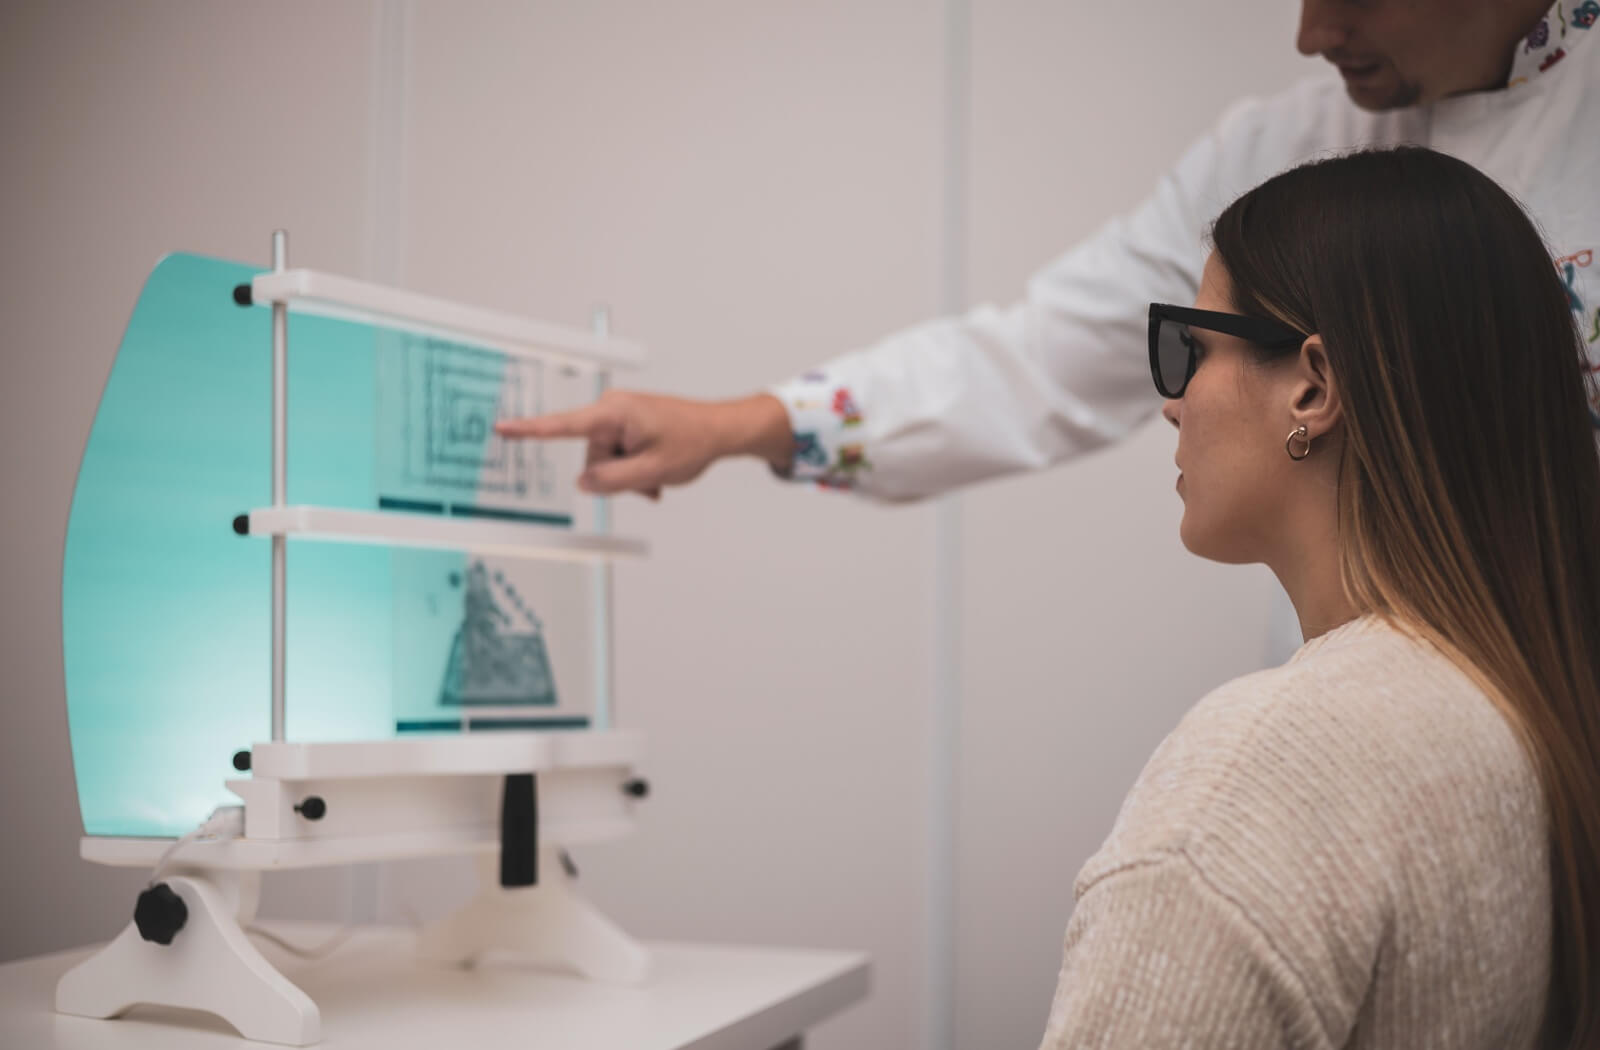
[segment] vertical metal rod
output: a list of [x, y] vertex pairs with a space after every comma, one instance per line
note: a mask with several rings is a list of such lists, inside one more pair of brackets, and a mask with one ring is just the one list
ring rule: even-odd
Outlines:
[[[272, 442], [271, 465], [272, 505], [278, 507], [286, 504], [287, 441], [287, 308], [284, 302], [274, 302], [272, 306]], [[271, 704], [271, 740], [276, 742], [285, 740], [286, 598], [286, 536], [279, 534], [271, 538], [272, 577]], [[272, 234], [272, 267], [274, 272], [283, 272], [287, 267], [286, 231], [278, 230]]]
[[[612, 567], [610, 561], [602, 559], [593, 568], [594, 638], [594, 705], [591, 726], [596, 729], [608, 729], [615, 723], [616, 711], [613, 690], [613, 658], [612, 635], [614, 624], [612, 613]], [[609, 500], [605, 497], [595, 497], [593, 529], [597, 535], [610, 532]], [[592, 312], [591, 327], [594, 334], [603, 339], [610, 336], [610, 312], [605, 306], [599, 306]], [[609, 371], [602, 368], [596, 371], [595, 398], [602, 397], [609, 385]]]

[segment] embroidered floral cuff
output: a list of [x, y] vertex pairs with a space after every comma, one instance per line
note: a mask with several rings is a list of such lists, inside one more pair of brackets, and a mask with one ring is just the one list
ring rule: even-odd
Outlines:
[[781, 476], [798, 481], [813, 481], [826, 488], [848, 489], [853, 487], [860, 473], [872, 467], [866, 457], [863, 433], [863, 415], [847, 386], [831, 380], [825, 371], [812, 371], [770, 390], [786, 406], [794, 436], [795, 454], [791, 470]]

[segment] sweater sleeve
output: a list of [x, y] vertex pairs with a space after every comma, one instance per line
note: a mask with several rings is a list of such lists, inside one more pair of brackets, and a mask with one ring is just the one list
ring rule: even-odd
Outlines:
[[1067, 930], [1063, 965], [1041, 1050], [1135, 1048], [1225, 1047], [1240, 1050], [1332, 1047], [1299, 975], [1247, 915], [1214, 887], [1182, 852], [1171, 852], [1122, 866], [1079, 888], [1079, 897]]

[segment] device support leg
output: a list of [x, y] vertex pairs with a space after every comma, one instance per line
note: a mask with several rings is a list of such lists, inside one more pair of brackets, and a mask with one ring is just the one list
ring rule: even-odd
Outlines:
[[437, 962], [460, 965], [475, 963], [490, 951], [503, 950], [543, 966], [572, 969], [586, 978], [607, 983], [637, 984], [649, 977], [650, 954], [582, 897], [562, 866], [557, 849], [541, 848], [539, 862], [541, 881], [535, 886], [506, 889], [500, 885], [498, 860], [492, 853], [479, 859], [480, 891], [458, 911], [424, 927], [418, 939], [419, 954]]
[[240, 913], [253, 914], [259, 891], [259, 873], [189, 873], [164, 880], [187, 906], [187, 920], [168, 946], [144, 940], [131, 922], [114, 941], [61, 977], [56, 990], [57, 1012], [97, 1018], [113, 1018], [140, 1004], [164, 1005], [203, 1011], [220, 1016], [248, 1039], [294, 1046], [306, 1046], [320, 1040], [320, 1014], [313, 1000], [274, 968], [248, 940], [239, 921]]

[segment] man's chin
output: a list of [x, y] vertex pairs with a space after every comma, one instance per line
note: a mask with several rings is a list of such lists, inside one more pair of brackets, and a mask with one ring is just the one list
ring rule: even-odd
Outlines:
[[1381, 112], [1411, 107], [1417, 104], [1421, 97], [1420, 86], [1393, 78], [1387, 78], [1369, 80], [1347, 78], [1345, 84], [1348, 96], [1357, 107], [1370, 112]]

